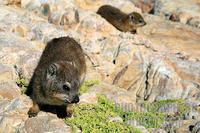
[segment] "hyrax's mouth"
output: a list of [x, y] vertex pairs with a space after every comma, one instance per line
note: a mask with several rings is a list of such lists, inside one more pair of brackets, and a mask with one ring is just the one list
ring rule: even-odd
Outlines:
[[71, 103], [69, 99], [68, 95], [64, 94], [55, 94], [54, 97], [60, 100], [65, 102], [66, 103]]

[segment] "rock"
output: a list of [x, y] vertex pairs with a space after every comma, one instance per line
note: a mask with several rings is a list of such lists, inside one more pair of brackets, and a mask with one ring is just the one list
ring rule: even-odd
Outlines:
[[199, 112], [193, 109], [189, 110], [184, 113], [184, 118], [187, 120], [191, 119], [200, 120], [200, 116]]
[[20, 6], [21, 2], [21, 0], [0, 0], [0, 5], [15, 5]]
[[11, 100], [15, 98], [20, 96], [21, 95], [21, 91], [20, 90], [17, 86], [15, 82], [13, 84], [12, 81], [8, 82], [7, 83], [5, 82], [0, 83], [0, 95], [2, 98]]
[[162, 127], [165, 131], [175, 133], [173, 132], [178, 133], [186, 133], [190, 132], [193, 126], [196, 122], [196, 120], [179, 120], [177, 121], [165, 122]]
[[[80, 42], [90, 58], [87, 78], [91, 78], [95, 75], [99, 80], [103, 80], [110, 84], [114, 83], [116, 85], [122, 88], [129, 90], [132, 95], [136, 95], [135, 100], [147, 100], [151, 101], [164, 99], [192, 97], [193, 94], [198, 94], [199, 92], [197, 84], [199, 83], [198, 72], [199, 74], [199, 53], [198, 51], [199, 31], [187, 27], [180, 24], [177, 24], [166, 22], [158, 17], [150, 16], [146, 16], [145, 19], [148, 23], [148, 25], [139, 29], [138, 35], [133, 35], [129, 33], [121, 33], [115, 28], [97, 14], [93, 12], [92, 3], [88, 2], [89, 6], [87, 7], [89, 11], [84, 10], [86, 5], [75, 0], [70, 9], [73, 17], [74, 9], [78, 9], [80, 23], [74, 25], [74, 30], [65, 29], [66, 31], [58, 29], [52, 25], [39, 22], [31, 29], [36, 41], [48, 42], [51, 38], [67, 35], [74, 37], [79, 42]], [[187, 34], [182, 35], [182, 31]], [[124, 4], [117, 3], [119, 6]], [[161, 41], [160, 38], [166, 38]], [[97, 7], [101, 5], [97, 3]], [[56, 11], [55, 7], [52, 11]], [[187, 64], [191, 64], [190, 68]], [[50, 7], [53, 8], [50, 2]], [[78, 7], [82, 7], [79, 10]], [[168, 34], [174, 34], [171, 36]], [[173, 36], [179, 36], [176, 38]], [[62, 15], [60, 15], [60, 20]]]
[[55, 12], [51, 13], [48, 19], [49, 23], [54, 23], [52, 24], [60, 25], [61, 23], [61, 19], [63, 15], [62, 12], [58, 11], [59, 12]]
[[0, 0], [0, 5], [8, 5], [9, 1], [10, 0]]
[[22, 37], [26, 37], [27, 36], [27, 32], [28, 32], [26, 27], [24, 27], [19, 25], [17, 26], [13, 29], [13, 32]]
[[12, 5], [16, 5], [20, 7], [21, 5], [21, 0], [9, 0], [9, 3], [7, 4]]
[[137, 104], [136, 104], [134, 99], [132, 95], [129, 95], [129, 92], [121, 88], [120, 88], [103, 83], [104, 84], [95, 85], [89, 88], [88, 92], [84, 93], [80, 96], [80, 104], [93, 104], [97, 103], [97, 94], [101, 94], [105, 96], [110, 100], [115, 103], [116, 106], [122, 108], [122, 110], [127, 112], [130, 111], [144, 111], [144, 109]]
[[7, 65], [0, 64], [0, 83], [3, 84], [9, 81], [10, 80], [16, 80], [17, 78], [16, 73], [15, 75], [14, 67], [9, 67], [11, 66]]
[[192, 133], [199, 133], [200, 131], [200, 121], [196, 123], [195, 123], [194, 127], [192, 129]]
[[59, 11], [51, 13], [51, 14], [48, 19], [49, 22], [57, 25], [70, 25], [75, 24], [79, 22], [79, 15], [77, 10], [73, 8], [68, 8], [66, 9], [64, 10], [66, 11]]
[[140, 125], [136, 120], [129, 120], [125, 122], [127, 123], [125, 124], [127, 124], [139, 130], [143, 133], [149, 133], [149, 132], [145, 127]]
[[[134, 95], [136, 95], [138, 100], [141, 99], [151, 101], [158, 100], [173, 99], [190, 97], [197, 96], [196, 94], [199, 94], [198, 83], [199, 85], [199, 80], [198, 76], [199, 70], [195, 68], [200, 65], [198, 59], [200, 56], [198, 50], [199, 48], [198, 41], [194, 41], [199, 39], [200, 33], [198, 30], [179, 24], [164, 21], [157, 17], [149, 16], [145, 18], [149, 24], [139, 30], [139, 34], [142, 34], [146, 37], [151, 41], [149, 48], [140, 50], [140, 52], [133, 54], [133, 58], [134, 62], [130, 63], [127, 67], [121, 68], [121, 69], [114, 79], [119, 79], [114, 84], [127, 89]], [[149, 21], [148, 17], [155, 21]], [[187, 33], [182, 36], [181, 32]], [[163, 38], [161, 42], [159, 38]], [[180, 51], [184, 51], [184, 53], [180, 53]], [[178, 36], [175, 39], [174, 36]], [[177, 44], [180, 47], [176, 47]], [[154, 23], [158, 22], [158, 24]], [[163, 27], [167, 27], [166, 29]], [[159, 52], [155, 51], [159, 50]], [[192, 80], [193, 82], [189, 82]]]
[[38, 0], [21, 0], [21, 7], [25, 8], [29, 10], [33, 10], [40, 7], [41, 5], [40, 1]]
[[90, 93], [85, 93], [80, 96], [80, 102], [78, 103], [83, 104], [83, 103], [86, 104], [93, 104], [97, 103], [97, 99], [96, 94], [95, 92], [88, 92]]
[[71, 128], [65, 124], [63, 120], [59, 119], [54, 115], [40, 112], [37, 117], [30, 118], [25, 121], [24, 126], [21, 126], [18, 130], [19, 132], [28, 133], [42, 133], [46, 132], [61, 133], [71, 132]]
[[36, 132], [41, 133], [49, 131], [50, 132], [60, 132], [58, 133], [67, 132], [71, 132], [71, 128], [70, 128], [65, 124], [63, 120], [59, 119], [58, 119], [56, 115], [49, 114], [42, 112], [36, 117], [32, 118], [29, 119], [27, 113], [29, 109], [32, 105], [31, 104], [31, 99], [24, 95], [18, 96], [16, 95], [14, 96], [18, 98], [13, 98], [13, 100], [9, 101], [8, 100], [0, 99], [1, 102], [0, 103], [1, 106], [0, 111], [0, 120], [1, 118], [0, 127], [1, 127], [0, 131], [3, 132], [17, 132], [15, 131], [26, 133], [32, 132], [34, 133]]
[[79, 23], [79, 14], [77, 9], [73, 8], [67, 8], [66, 10], [65, 8], [65, 13], [63, 15], [61, 19], [61, 25], [70, 25]]
[[187, 23], [187, 24], [197, 28], [200, 28], [200, 18], [192, 18], [188, 20]]
[[86, 10], [90, 10], [96, 12], [100, 6], [108, 4], [108, 5], [112, 5], [127, 13], [129, 13], [135, 11], [141, 12], [141, 10], [134, 6], [135, 5], [128, 0], [121, 1], [119, 0], [111, 0], [113, 1], [107, 0], [97, 1], [95, 2], [91, 0], [74, 0], [74, 5], [78, 6], [78, 7], [83, 9]]
[[90, 88], [89, 92], [95, 92], [97, 94], [102, 94], [104, 95], [109, 99], [119, 104], [121, 103], [128, 104], [134, 103], [134, 98], [130, 95], [129, 94], [127, 91], [120, 88], [116, 88], [115, 86], [112, 86], [108, 84], [100, 84], [102, 85], [97, 85]]
[[149, 131], [153, 133], [167, 133], [165, 130], [161, 129], [154, 128], [150, 128]]
[[185, 0], [174, 0], [173, 2], [169, 0], [157, 0], [155, 1], [154, 12], [155, 14], [166, 18], [169, 19], [171, 15], [176, 15], [180, 22], [186, 24], [186, 23], [192, 26], [195, 26], [196, 28], [196, 24], [194, 24], [194, 21], [196, 21], [195, 23], [199, 24], [199, 19], [196, 19], [192, 22], [188, 22], [191, 21], [191, 18], [198, 18], [200, 17], [199, 12], [200, 11], [199, 2], [198, 0], [189, 1]]
[[[127, 97], [127, 99], [124, 99], [120, 98], [121, 95], [123, 98], [123, 95], [128, 95], [127, 91], [120, 88], [116, 88], [115, 86], [112, 86], [108, 84], [103, 83], [105, 84], [103, 84], [95, 85], [90, 88], [89, 88], [88, 92], [84, 94], [81, 97], [83, 98], [87, 96], [92, 96], [91, 97], [87, 99], [93, 99], [92, 97], [97, 95], [95, 94], [101, 94], [105, 95], [110, 99], [114, 98], [113, 101], [117, 101], [121, 102], [126, 101], [131, 103], [132, 100], [128, 98], [130, 98], [131, 97]], [[119, 97], [116, 96], [117, 94]], [[120, 100], [122, 99], [123, 101]], [[84, 96], [85, 94], [86, 96]], [[111, 93], [108, 93], [109, 92]], [[114, 96], [115, 94], [115, 97]]]
[[143, 13], [152, 13], [153, 11], [155, 0], [131, 0], [134, 4], [135, 6], [141, 9]]
[[198, 97], [193, 99], [189, 99], [185, 101], [186, 105], [190, 106], [194, 108], [198, 107], [200, 104], [200, 102], [198, 98]]
[[19, 128], [21, 124], [22, 126], [24, 122], [28, 117], [27, 113], [29, 108], [31, 107], [31, 99], [24, 95], [18, 96], [17, 95], [11, 101], [9, 100], [3, 99], [1, 98], [0, 106], [1, 104], [0, 112], [1, 120], [0, 125], [1, 129], [0, 130], [2, 132], [13, 132], [17, 131], [17, 128]]

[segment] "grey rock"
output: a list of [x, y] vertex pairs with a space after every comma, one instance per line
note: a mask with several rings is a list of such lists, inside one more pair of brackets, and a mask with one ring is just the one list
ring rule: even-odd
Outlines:
[[167, 133], [165, 130], [156, 128], [150, 128], [149, 131], [153, 133]]
[[192, 133], [199, 133], [200, 131], [200, 121], [196, 123], [195, 123], [194, 127], [192, 129]]
[[193, 109], [191, 110], [189, 110], [184, 113], [184, 118], [187, 120], [191, 119], [200, 120], [200, 113], [197, 111]]
[[197, 28], [200, 28], [200, 18], [192, 18], [188, 20], [187, 23], [187, 24]]

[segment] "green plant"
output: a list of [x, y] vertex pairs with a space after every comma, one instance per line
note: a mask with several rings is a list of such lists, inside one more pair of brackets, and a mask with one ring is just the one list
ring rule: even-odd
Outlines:
[[[101, 95], [97, 95], [98, 99], [98, 103], [96, 104], [86, 104], [76, 105], [74, 106], [74, 110], [75, 110], [72, 118], [70, 118], [66, 119], [66, 123], [72, 127], [74, 131], [78, 129], [79, 129], [84, 133], [88, 133], [92, 132], [97, 133], [103, 132], [107, 133], [112, 132], [132, 132], [136, 133], [140, 132], [140, 131], [130, 126], [125, 124], [128, 120], [135, 120], [142, 125], [147, 128], [160, 128], [160, 127], [164, 122], [167, 114], [158, 112], [158, 109], [164, 105], [169, 104], [176, 103], [178, 106], [179, 113], [178, 115], [182, 116], [183, 112], [187, 110], [187, 106], [185, 105], [183, 100], [180, 99], [176, 100], [165, 100], [151, 103], [145, 102], [144, 101], [144, 106], [147, 110], [147, 112], [138, 112], [132, 111], [126, 112], [124, 111], [113, 102], [107, 99], [105, 96]], [[115, 116], [120, 116], [123, 120], [123, 122], [111, 122], [109, 121], [109, 117], [117, 117]]]
[[164, 114], [160, 113], [144, 112], [129, 112], [125, 114], [124, 113], [124, 117], [125, 121], [130, 120], [135, 120], [145, 127], [146, 128], [159, 128], [164, 121]]
[[23, 79], [18, 79], [16, 82], [19, 87], [21, 88], [21, 92], [22, 94], [26, 92], [28, 85], [28, 81], [26, 79], [22, 78]]
[[178, 111], [179, 112], [169, 117], [176, 117], [180, 118], [183, 117], [184, 112], [188, 109], [188, 106], [185, 105], [184, 100], [180, 99], [174, 99], [176, 100], [170, 99], [168, 100], [164, 100], [151, 103], [148, 102], [144, 102], [143, 105], [147, 110], [146, 112], [125, 112], [121, 113], [121, 115], [124, 120], [125, 121], [134, 119], [142, 125], [147, 128], [159, 128], [166, 119], [166, 118], [168, 115], [164, 113], [158, 112], [159, 108], [165, 105], [176, 104], [177, 104]]
[[140, 131], [122, 122], [114, 121], [110, 121], [109, 118], [119, 116], [119, 114], [123, 113], [120, 108], [116, 108], [115, 104], [107, 99], [105, 96], [99, 95], [98, 96], [98, 103], [96, 104], [86, 104], [76, 105], [74, 106], [74, 110], [73, 117], [65, 119], [66, 123], [71, 126], [74, 132], [76, 132], [77, 129], [79, 129], [84, 133], [140, 133]]
[[178, 109], [178, 112], [175, 114], [173, 114], [177, 116], [175, 117], [181, 117], [179, 118], [183, 117], [183, 115], [189, 108], [184, 102], [184, 100], [180, 99], [167, 99], [169, 100], [164, 100], [153, 102], [155, 103], [150, 103], [146, 102], [144, 103], [144, 107], [146, 108], [148, 112], [157, 113], [160, 107], [161, 107], [165, 105], [176, 104]]

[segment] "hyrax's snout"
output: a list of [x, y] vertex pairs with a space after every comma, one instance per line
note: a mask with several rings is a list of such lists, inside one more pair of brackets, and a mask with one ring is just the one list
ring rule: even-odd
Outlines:
[[78, 103], [79, 101], [79, 96], [78, 95], [74, 96], [74, 97], [71, 103]]
[[144, 20], [143, 22], [141, 22], [143, 26], [147, 24]]

